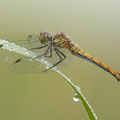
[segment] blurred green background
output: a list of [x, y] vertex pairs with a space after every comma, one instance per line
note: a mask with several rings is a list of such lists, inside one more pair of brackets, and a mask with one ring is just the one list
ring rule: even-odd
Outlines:
[[[82, 47], [92, 55], [107, 64], [119, 71], [120, 71], [120, 14], [120, 1], [116, 0], [98, 0], [100, 1], [92, 0], [41, 0], [0, 0], [0, 38], [2, 39], [6, 38], [6, 37], [12, 41], [21, 40], [27, 39], [27, 35], [39, 33], [40, 31], [47, 30], [53, 32], [64, 32], [71, 36], [74, 42], [78, 43]], [[64, 79], [54, 72], [50, 72], [43, 74], [20, 74], [10, 73], [9, 70], [10, 64], [8, 63], [0, 62], [0, 119], [3, 120], [54, 120], [72, 120], [76, 119], [83, 120], [89, 120], [86, 112], [83, 108], [82, 104], [78, 102], [74, 102], [72, 98], [74, 94], [73, 90], [68, 86]], [[74, 58], [73, 62], [68, 66], [62, 70], [75, 84], [80, 86], [81, 90], [92, 107], [100, 120], [120, 120], [120, 115], [119, 113], [120, 109], [120, 86], [116, 79], [111, 75], [92, 64], [79, 58], [75, 57]]]

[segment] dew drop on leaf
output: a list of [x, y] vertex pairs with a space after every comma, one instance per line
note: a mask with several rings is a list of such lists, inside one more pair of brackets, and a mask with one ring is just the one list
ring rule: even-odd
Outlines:
[[76, 102], [80, 101], [80, 100], [77, 94], [75, 93], [74, 97], [73, 98], [74, 101]]

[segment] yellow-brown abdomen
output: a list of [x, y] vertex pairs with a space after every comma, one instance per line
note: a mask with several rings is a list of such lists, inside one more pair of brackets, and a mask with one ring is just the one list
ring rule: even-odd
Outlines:
[[109, 66], [105, 64], [99, 60], [95, 58], [81, 48], [79, 45], [75, 44], [71, 44], [70, 51], [75, 55], [82, 58], [95, 64], [101, 68], [102, 68], [106, 71], [110, 73], [115, 77], [116, 77], [117, 80], [120, 81], [120, 73], [119, 73], [115, 70]]

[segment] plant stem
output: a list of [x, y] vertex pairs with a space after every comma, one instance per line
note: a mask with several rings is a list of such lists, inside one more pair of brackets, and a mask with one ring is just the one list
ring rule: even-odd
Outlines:
[[[90, 120], [97, 120], [97, 117], [94, 112], [92, 108], [89, 104], [85, 97], [84, 97], [82, 93], [78, 87], [71, 82], [70, 78], [69, 78], [65, 75], [59, 70], [55, 67], [53, 68], [52, 69], [65, 79], [66, 82], [70, 85], [77, 95], [78, 99], [80, 99], [88, 115]], [[23, 55], [31, 58], [35, 58], [36, 56], [37, 55], [33, 52], [28, 50], [13, 43], [9, 42], [6, 40], [0, 40], [0, 50], [1, 48], [9, 51], [10, 52], [15, 52], [15, 53]], [[44, 60], [44, 58], [40, 59], [37, 58], [33, 60], [36, 60], [42, 64], [43, 64], [47, 67], [50, 67], [51, 65], [49, 62]]]

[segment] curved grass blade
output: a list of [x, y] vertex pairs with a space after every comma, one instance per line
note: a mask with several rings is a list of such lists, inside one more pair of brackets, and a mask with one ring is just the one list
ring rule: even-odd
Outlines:
[[[55, 67], [53, 68], [52, 69], [65, 79], [65, 80], [72, 88], [75, 92], [76, 95], [77, 93], [77, 98], [80, 99], [88, 115], [90, 120], [97, 120], [97, 117], [94, 112], [92, 108], [89, 104], [85, 97], [83, 95], [81, 91], [80, 92], [80, 88], [79, 90], [77, 85], [76, 87], [67, 76], [66, 76], [59, 70]], [[11, 43], [5, 40], [0, 40], [0, 49], [4, 49], [9, 51], [11, 52], [15, 52], [15, 53], [23, 55], [27, 57], [35, 58], [36, 56], [36, 54], [35, 53], [28, 50], [13, 43]], [[36, 58], [35, 60], [43, 64], [47, 67], [50, 67], [51, 65], [49, 62], [44, 60], [44, 58], [42, 59], [38, 59]]]

